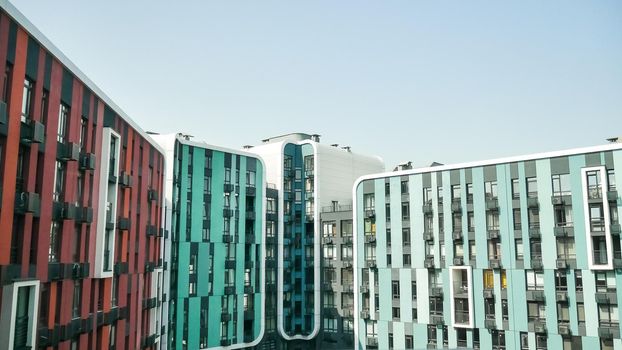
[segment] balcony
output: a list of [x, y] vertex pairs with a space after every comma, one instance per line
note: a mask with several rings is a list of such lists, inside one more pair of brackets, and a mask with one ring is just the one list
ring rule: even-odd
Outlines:
[[615, 288], [610, 288], [605, 291], [597, 291], [595, 294], [595, 299], [597, 304], [617, 304], [617, 296]]
[[360, 317], [365, 320], [371, 319], [370, 318], [370, 316], [369, 309], [365, 308], [360, 312]]
[[607, 197], [608, 201], [613, 202], [617, 202], [618, 197], [618, 193], [617, 190], [610, 190], [608, 191], [607, 192]]
[[443, 290], [442, 286], [432, 286], [430, 289], [430, 296], [433, 297], [443, 297]]
[[365, 235], [365, 243], [375, 243], [376, 241], [376, 236], [372, 234], [373, 235]]
[[620, 336], [619, 323], [610, 321], [600, 320], [602, 321], [599, 321], [598, 333], [599, 337], [607, 339], [619, 338]]
[[429, 269], [433, 269], [435, 267], [434, 258], [433, 256], [427, 256], [424, 261], [424, 267]]
[[45, 126], [41, 123], [37, 121], [31, 120], [27, 120], [27, 122], [21, 124], [20, 133], [20, 141], [25, 144], [38, 143], [43, 143], [45, 139]]
[[566, 291], [556, 291], [556, 301], [559, 303], [564, 303], [568, 302], [568, 292]]
[[377, 268], [377, 264], [375, 259], [367, 259], [365, 262], [365, 268], [375, 269]]
[[130, 230], [130, 219], [128, 218], [123, 217], [119, 217], [117, 223], [117, 228], [122, 231], [126, 231]]
[[225, 269], [235, 269], [236, 267], [236, 260], [234, 259], [226, 259], [225, 262]]
[[427, 204], [424, 204], [422, 207], [422, 212], [425, 214], [432, 214], [433, 212], [433, 208], [431, 203]]
[[500, 233], [498, 228], [490, 228], [488, 229], [487, 230], [487, 239], [490, 240], [495, 239], [499, 239], [500, 237]]
[[486, 210], [495, 210], [499, 208], [498, 199], [496, 198], [487, 198], [486, 201]]
[[541, 270], [543, 267], [542, 258], [539, 256], [535, 257], [535, 256], [531, 258], [531, 265], [532, 269], [539, 270]]
[[424, 240], [427, 241], [432, 241], [434, 240], [434, 236], [432, 232], [424, 232]]
[[374, 218], [375, 216], [375, 210], [371, 208], [366, 208], [364, 212], [365, 218]]
[[470, 322], [470, 314], [468, 310], [455, 310], [454, 315], [454, 319], [456, 324], [464, 325], [468, 325]]
[[545, 294], [543, 290], [527, 290], [526, 295], [526, 300], [528, 301], [532, 301], [541, 302], [545, 301]]
[[235, 187], [233, 184], [229, 183], [225, 183], [224, 185], [223, 183], [223, 192], [226, 193], [232, 193], [234, 191]]
[[430, 323], [436, 325], [443, 325], [444, 323], [443, 315], [441, 314], [431, 314], [430, 317]]
[[455, 213], [460, 213], [462, 210], [460, 199], [453, 199], [451, 205], [451, 211]]
[[461, 231], [455, 231], [452, 233], [452, 237], [454, 241], [459, 241], [463, 239], [463, 235]]
[[555, 226], [554, 229], [554, 236], [557, 237], [573, 237], [574, 235], [574, 228], [571, 223], [562, 223], [564, 224], [559, 224], [559, 226]]
[[530, 226], [529, 229], [529, 238], [535, 239], [539, 239], [541, 238], [541, 234], [540, 227], [538, 226]]
[[500, 269], [502, 265], [501, 262], [502, 261], [498, 258], [494, 258], [496, 259], [490, 259], [489, 262], [489, 268], [494, 269]]
[[32, 192], [16, 192], [15, 197], [15, 204], [14, 209], [15, 213], [20, 214], [31, 213], [35, 216], [39, 216], [40, 212], [40, 199], [39, 194]]
[[486, 319], [485, 320], [485, 328], [490, 329], [495, 329], [497, 328], [496, 324], [496, 320], [494, 318], [494, 314], [490, 319], [488, 315]]
[[326, 245], [333, 244], [334, 242], [334, 238], [331, 236], [326, 236], [322, 237], [322, 243]]
[[539, 207], [538, 198], [536, 197], [528, 197], [527, 200], [527, 204], [528, 208], [537, 208]]
[[567, 336], [571, 336], [571, 332], [570, 325], [566, 323], [560, 323], [558, 326], [558, 333], [559, 335], [567, 337]]
[[92, 223], [93, 221], [93, 208], [89, 207], [80, 207], [82, 208], [77, 208], [76, 217], [76, 222], [81, 223]]
[[529, 331], [537, 333], [546, 333], [547, 331], [545, 319], [539, 318], [530, 318], [528, 326]]
[[378, 345], [378, 338], [376, 337], [372, 337], [368, 336], [366, 342], [367, 346], [372, 347], [377, 347]]
[[57, 159], [63, 161], [78, 161], [80, 158], [80, 146], [77, 144], [72, 142], [62, 143], [58, 142], [57, 145]]
[[246, 195], [249, 196], [255, 196], [256, 194], [256, 187], [253, 185], [247, 185], [246, 188]]

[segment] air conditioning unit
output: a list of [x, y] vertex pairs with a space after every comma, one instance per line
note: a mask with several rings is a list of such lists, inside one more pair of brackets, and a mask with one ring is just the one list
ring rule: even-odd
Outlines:
[[563, 269], [567, 268], [567, 263], [566, 259], [557, 259], [556, 262], [556, 267], [559, 269]]

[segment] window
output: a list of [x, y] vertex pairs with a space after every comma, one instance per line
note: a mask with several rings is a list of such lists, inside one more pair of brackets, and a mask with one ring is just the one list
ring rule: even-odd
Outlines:
[[428, 341], [428, 345], [436, 345], [437, 343], [437, 329], [435, 325], [428, 325], [427, 330]]
[[61, 228], [61, 224], [53, 220], [51, 224], [50, 234], [49, 257], [49, 262], [58, 262], [60, 257], [60, 234], [62, 230]]
[[32, 118], [32, 103], [33, 91], [34, 83], [27, 78], [24, 81], [22, 101], [21, 120], [22, 122], [26, 122], [28, 120]]
[[513, 210], [513, 222], [514, 230], [521, 230], [521, 212], [520, 208], [516, 208], [514, 209]]
[[570, 174], [560, 174], [558, 175], [552, 175], [552, 185], [553, 195], [556, 196], [571, 195], [570, 178]]
[[55, 184], [53, 196], [53, 201], [60, 201], [64, 194], [65, 171], [66, 171], [65, 163], [56, 160], [55, 166], [56, 164], [55, 177]]
[[520, 193], [519, 180], [517, 179], [512, 179], [511, 188], [512, 186], [512, 198], [515, 199], [519, 199], [520, 197]]
[[364, 209], [367, 210], [374, 210], [375, 206], [375, 199], [374, 194], [364, 194]]
[[469, 243], [469, 260], [471, 261], [475, 261], [476, 251], [476, 249], [475, 240], [469, 240], [468, 245]]
[[537, 193], [537, 181], [536, 177], [530, 177], [526, 179], [527, 189], [527, 197], [530, 198], [537, 198], [538, 194]]
[[399, 281], [392, 281], [392, 297], [395, 299], [399, 298], [400, 294], [400, 288]]
[[467, 203], [473, 203], [473, 185], [472, 183], [468, 183], [466, 189]]
[[403, 254], [403, 265], [406, 267], [411, 265], [411, 255], [409, 254]]
[[614, 170], [610, 169], [611, 170], [607, 170], [607, 178], [609, 191], [611, 191], [616, 190], [616, 186]]
[[452, 226], [453, 232], [462, 232], [462, 217], [461, 213], [457, 212], [454, 212], [452, 215]]
[[473, 211], [469, 211], [468, 213], [467, 211], [467, 218], [468, 232], [474, 232], [474, 213]]
[[437, 189], [438, 203], [439, 205], [443, 203], [443, 195], [442, 186], [438, 186]]
[[336, 222], [334, 221], [328, 221], [323, 223], [323, 233], [324, 237], [333, 237], [335, 236], [336, 226]]
[[487, 269], [483, 271], [484, 276], [483, 274], [484, 289], [493, 289], [494, 287], [494, 274], [492, 270], [488, 269]]
[[410, 246], [411, 239], [410, 228], [403, 228], [402, 231], [402, 244], [405, 246]]
[[427, 187], [423, 188], [423, 200], [424, 204], [431, 204], [432, 200], [432, 190], [430, 187]]
[[392, 317], [395, 318], [400, 318], [400, 308], [398, 307], [393, 307], [392, 310]]
[[576, 291], [581, 292], [583, 291], [582, 276], [582, 271], [580, 270], [576, 270], [574, 271], [575, 277], [575, 285]]
[[[59, 113], [58, 128], [57, 141], [61, 143], [66, 143], [67, 124], [68, 118], [69, 120], [70, 108], [66, 105], [61, 102]], [[111, 151], [115, 149], [114, 147], [111, 147]]]
[[522, 239], [515, 239], [515, 243], [516, 259], [519, 260], [523, 260], [524, 258], [524, 250], [523, 243]]
[[489, 181], [484, 183], [485, 187], [484, 185], [485, 189], [486, 199], [496, 199], [498, 195], [497, 192], [497, 182], [495, 181]]
[[408, 180], [402, 180], [401, 183], [401, 194], [408, 194], [409, 192], [409, 185]]
[[74, 280], [73, 300], [72, 307], [72, 318], [79, 318], [80, 316], [81, 303], [82, 281], [80, 280]]
[[411, 335], [405, 335], [405, 343], [406, 349], [413, 349], [413, 336]]
[[527, 290], [544, 290], [544, 275], [542, 271], [538, 271], [528, 270], [527, 269], [526, 274]]
[[389, 182], [385, 182], [385, 196], [390, 196], [390, 184]]
[[461, 186], [459, 185], [452, 185], [451, 187], [452, 201], [456, 202], [460, 202], [461, 194]]
[[402, 202], [401, 208], [402, 216], [402, 220], [409, 220], [410, 216], [409, 211], [409, 202]]

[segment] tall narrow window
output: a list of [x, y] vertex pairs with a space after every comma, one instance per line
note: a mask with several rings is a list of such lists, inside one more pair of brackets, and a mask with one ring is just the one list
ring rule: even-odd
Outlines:
[[27, 78], [24, 81], [23, 93], [22, 102], [21, 117], [21, 121], [24, 122], [32, 118], [31, 111], [32, 113], [32, 99], [34, 83]]
[[[59, 113], [58, 128], [57, 141], [61, 143], [66, 143], [67, 124], [68, 118], [69, 120], [70, 108], [66, 105], [61, 102]], [[116, 149], [111, 147], [111, 151], [112, 150]]]

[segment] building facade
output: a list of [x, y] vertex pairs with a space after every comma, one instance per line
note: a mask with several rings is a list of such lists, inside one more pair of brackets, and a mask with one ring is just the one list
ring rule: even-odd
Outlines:
[[322, 317], [323, 317], [320, 349], [344, 349], [353, 348], [353, 311], [354, 307], [353, 260], [353, 249], [352, 204], [335, 204], [322, 207], [320, 215], [322, 231], [321, 239], [322, 243]]
[[0, 91], [0, 340], [0, 349], [54, 348], [59, 349], [124, 349], [157, 348], [160, 340], [159, 287], [161, 280], [161, 201], [164, 161], [160, 148], [129, 118], [7, 1], [2, 1], [0, 12], [0, 68], [4, 76]]
[[356, 347], [360, 349], [469, 347], [487, 349], [621, 349], [618, 302], [622, 296], [622, 258], [618, 212], [622, 204], [616, 186], [622, 179], [622, 144], [612, 144], [603, 146], [464, 164], [401, 171], [364, 177], [355, 186], [355, 283], [361, 291], [355, 294], [355, 329]]
[[384, 170], [384, 165], [379, 158], [355, 154], [347, 147], [341, 148], [336, 145], [331, 146], [320, 144], [318, 135], [296, 133], [265, 139], [261, 145], [250, 148], [249, 151], [261, 155], [266, 164], [266, 172], [267, 182], [274, 183], [279, 193], [277, 228], [278, 235], [277, 248], [277, 282], [276, 325], [282, 341], [279, 347], [310, 348], [320, 345], [316, 338], [323, 327], [323, 322], [329, 322], [330, 330], [335, 320], [334, 315], [325, 319], [323, 315], [322, 294], [322, 252], [320, 208], [342, 202], [351, 202], [351, 188], [355, 180], [360, 176]]
[[260, 158], [255, 155], [191, 141], [181, 135], [153, 135], [155, 139], [163, 145], [170, 157], [170, 173], [171, 185], [167, 193], [171, 207], [170, 218], [170, 233], [165, 247], [170, 248], [170, 274], [165, 279], [169, 281], [168, 320], [168, 349], [205, 349], [225, 347], [231, 349], [250, 347], [255, 345], [262, 339], [264, 326], [265, 244], [266, 193], [264, 166]]

